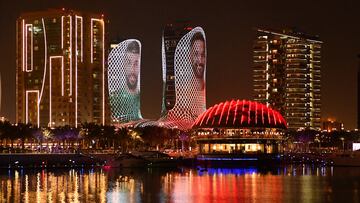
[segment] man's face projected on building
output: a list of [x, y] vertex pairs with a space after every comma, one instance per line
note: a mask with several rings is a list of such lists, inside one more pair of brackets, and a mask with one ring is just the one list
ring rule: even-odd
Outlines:
[[193, 70], [196, 77], [200, 79], [203, 79], [204, 72], [205, 66], [205, 45], [204, 38], [200, 35], [195, 35], [192, 42], [191, 46], [191, 50], [190, 57]]
[[137, 43], [135, 42], [133, 42], [129, 44], [127, 49], [126, 52], [125, 66], [126, 82], [129, 89], [129, 90], [134, 91], [137, 89], [138, 78], [140, 65], [140, 60], [139, 47]]

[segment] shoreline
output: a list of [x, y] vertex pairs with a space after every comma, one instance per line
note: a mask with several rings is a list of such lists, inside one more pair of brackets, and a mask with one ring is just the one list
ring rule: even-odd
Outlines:
[[[8, 153], [4, 154], [0, 154], [0, 169], [42, 168], [76, 168], [99, 167], [106, 167], [106, 162], [114, 158], [115, 154], [111, 153], [92, 153], [88, 154], [80, 153], [48, 153], [50, 154], [42, 153]], [[236, 159], [222, 160], [202, 160], [195, 157], [185, 157], [176, 159], [176, 165], [179, 166], [212, 168], [210, 167], [232, 167], [255, 166], [285, 165], [294, 164], [306, 164], [328, 166], [342, 166], [339, 164], [329, 162], [329, 160], [325, 161], [324, 157], [313, 157], [310, 159], [304, 154], [296, 154], [296, 158], [294, 154], [285, 155], [283, 155], [281, 159], [260, 161], [246, 160], [237, 161]], [[165, 168], [174, 166], [174, 162], [171, 166], [166, 163], [164, 165], [146, 166], [149, 167], [161, 167]]]
[[80, 167], [85, 167], [102, 166], [105, 162], [105, 160], [109, 159], [114, 154], [91, 154], [87, 155], [78, 153], [54, 154], [18, 153], [20, 154], [14, 153], [16, 154], [0, 154], [0, 168], [57, 168]]

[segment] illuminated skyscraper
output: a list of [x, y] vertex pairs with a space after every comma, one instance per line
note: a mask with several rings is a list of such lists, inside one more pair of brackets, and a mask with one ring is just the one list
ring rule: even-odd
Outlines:
[[163, 92], [162, 115], [159, 121], [159, 125], [172, 128], [177, 128], [185, 130], [190, 129], [197, 117], [206, 110], [206, 88], [205, 84], [206, 62], [206, 40], [204, 30], [200, 27], [193, 28], [183, 25], [167, 25], [164, 30], [162, 41], [163, 80]]
[[268, 105], [279, 111], [286, 118], [289, 129], [320, 129], [321, 108], [320, 93], [321, 86], [320, 82], [321, 76], [320, 72], [321, 48], [322, 42], [316, 37], [309, 36], [302, 33], [289, 30], [278, 32], [260, 29], [257, 29], [257, 37], [254, 43], [253, 54], [253, 78], [254, 100]]
[[41, 126], [61, 126], [65, 125], [76, 126], [85, 122], [94, 122], [100, 124], [105, 124], [106, 97], [105, 80], [106, 76], [105, 65], [105, 23], [102, 15], [71, 11], [62, 9], [27, 13], [22, 14], [17, 21], [17, 49], [16, 110], [16, 121]]
[[108, 58], [108, 74], [109, 98], [111, 110], [112, 123], [125, 123], [142, 119], [140, 111], [140, 79], [141, 45], [139, 41], [134, 39], [130, 39], [122, 42], [112, 48]]

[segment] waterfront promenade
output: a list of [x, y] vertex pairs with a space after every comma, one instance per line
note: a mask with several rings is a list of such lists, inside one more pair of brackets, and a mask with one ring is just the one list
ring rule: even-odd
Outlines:
[[0, 154], [0, 168], [51, 168], [74, 167], [85, 167], [102, 166], [106, 160], [110, 159], [110, 158], [115, 155], [107, 153], [95, 153], [91, 154], [75, 153], [53, 153], [49, 154], [43, 153], [10, 153], [6, 154]]

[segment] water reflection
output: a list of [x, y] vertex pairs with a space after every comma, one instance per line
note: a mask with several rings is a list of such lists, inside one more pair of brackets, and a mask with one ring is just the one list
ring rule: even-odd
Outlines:
[[61, 170], [16, 170], [0, 171], [0, 202], [124, 202], [221, 202], [257, 201], [274, 202], [311, 202], [340, 201], [359, 202], [359, 190], [360, 184], [358, 180], [360, 172], [357, 168], [343, 168], [321, 167], [302, 165], [296, 165], [278, 168], [269, 168], [211, 169], [189, 169], [185, 168], [176, 170], [152, 169], [133, 169], [121, 170], [113, 169], [105, 171], [101, 169]]

